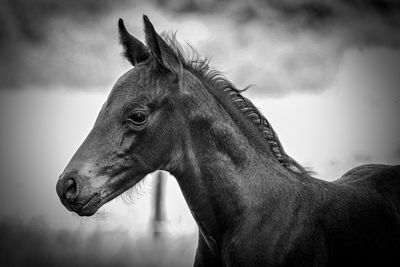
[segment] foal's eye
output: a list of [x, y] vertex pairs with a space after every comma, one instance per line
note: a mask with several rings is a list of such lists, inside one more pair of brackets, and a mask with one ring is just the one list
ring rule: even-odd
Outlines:
[[127, 120], [130, 123], [134, 126], [139, 127], [144, 125], [147, 121], [147, 115], [143, 112], [133, 112], [135, 113], [131, 114]]

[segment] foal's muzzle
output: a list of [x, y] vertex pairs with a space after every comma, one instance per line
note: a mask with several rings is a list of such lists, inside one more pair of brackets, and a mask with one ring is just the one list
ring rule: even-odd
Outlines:
[[88, 187], [87, 182], [90, 178], [80, 176], [74, 172], [66, 173], [61, 175], [57, 183], [56, 188], [57, 193], [63, 205], [69, 210], [77, 213], [82, 216], [89, 216], [93, 214], [97, 211], [98, 205], [100, 201], [100, 192], [91, 192], [90, 187]]

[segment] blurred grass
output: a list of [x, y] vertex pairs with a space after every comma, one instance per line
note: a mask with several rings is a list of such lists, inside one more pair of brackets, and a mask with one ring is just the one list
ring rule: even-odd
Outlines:
[[22, 223], [10, 218], [1, 218], [0, 223], [0, 266], [77, 266], [121, 266], [142, 266], [146, 267], [157, 266], [192, 266], [194, 258], [194, 252], [197, 236], [172, 237], [167, 235], [154, 241], [150, 235], [145, 235], [134, 239], [126, 231], [108, 231], [96, 230], [90, 233], [80, 230], [75, 231], [50, 229], [42, 219], [34, 219], [28, 223]]

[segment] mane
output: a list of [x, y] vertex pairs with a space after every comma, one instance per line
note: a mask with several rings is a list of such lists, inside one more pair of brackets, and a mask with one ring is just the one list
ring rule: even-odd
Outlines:
[[164, 39], [172, 49], [172, 51], [179, 60], [185, 69], [189, 71], [201, 80], [201, 81], [211, 85], [225, 94], [226, 98], [230, 100], [241, 113], [245, 117], [257, 128], [269, 147], [272, 153], [283, 166], [292, 172], [305, 175], [311, 173], [288, 155], [286, 154], [276, 133], [268, 121], [252, 103], [252, 102], [241, 94], [244, 91], [248, 89], [248, 87], [242, 90], [235, 87], [221, 72], [211, 68], [209, 64], [210, 62], [209, 58], [200, 56], [193, 47], [189, 44], [183, 48], [176, 39], [176, 33], [161, 33]]

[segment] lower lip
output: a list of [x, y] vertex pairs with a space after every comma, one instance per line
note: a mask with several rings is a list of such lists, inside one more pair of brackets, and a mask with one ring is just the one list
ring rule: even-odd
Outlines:
[[[80, 216], [91, 216], [96, 213], [99, 208], [105, 203], [113, 199], [117, 196], [121, 194], [129, 188], [130, 188], [142, 179], [136, 179], [136, 182], [132, 183], [130, 187], [124, 188], [119, 188], [121, 189], [110, 193], [101, 192], [103, 193], [97, 193], [92, 196], [76, 213]], [[135, 182], [135, 179], [131, 180]]]
[[96, 193], [96, 194], [91, 197], [76, 213], [80, 216], [89, 216], [93, 215], [97, 211], [100, 206], [100, 195]]

